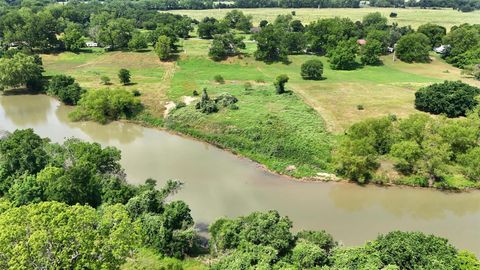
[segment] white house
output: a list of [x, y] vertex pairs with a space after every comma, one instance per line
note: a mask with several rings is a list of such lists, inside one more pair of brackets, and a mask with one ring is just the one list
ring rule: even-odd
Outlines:
[[445, 54], [448, 50], [450, 47], [450, 45], [442, 45], [438, 47], [436, 47], [433, 49], [436, 53], [441, 54]]
[[89, 47], [98, 47], [98, 43], [92, 41], [88, 41], [87, 43], [86, 41], [86, 46]]

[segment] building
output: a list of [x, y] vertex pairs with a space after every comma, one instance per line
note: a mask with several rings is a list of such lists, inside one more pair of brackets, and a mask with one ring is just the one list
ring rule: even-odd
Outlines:
[[89, 47], [98, 47], [98, 43], [92, 41], [88, 41], [87, 43], [86, 41], [86, 46]]
[[438, 47], [436, 47], [433, 49], [436, 53], [440, 54], [444, 54], [450, 49], [450, 45], [442, 45]]

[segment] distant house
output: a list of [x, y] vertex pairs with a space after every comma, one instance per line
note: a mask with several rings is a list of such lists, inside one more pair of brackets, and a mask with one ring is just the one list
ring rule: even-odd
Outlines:
[[87, 43], [86, 41], [86, 46], [89, 47], [98, 47], [98, 43], [92, 41], [88, 41]]
[[366, 45], [367, 44], [367, 40], [363, 39], [358, 39], [357, 42], [359, 45]]
[[370, 1], [360, 1], [359, 3], [359, 7], [362, 7], [360, 8], [365, 7], [370, 7]]
[[394, 51], [394, 47], [387, 47], [388, 54], [389, 53], [393, 53]]
[[450, 45], [442, 45], [438, 47], [436, 47], [433, 49], [436, 53], [440, 54], [444, 54], [448, 52], [447, 51], [450, 49]]

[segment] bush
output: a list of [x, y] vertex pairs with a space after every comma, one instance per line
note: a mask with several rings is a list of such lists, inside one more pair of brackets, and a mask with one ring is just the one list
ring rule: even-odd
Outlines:
[[364, 106], [362, 104], [358, 104], [360, 105], [357, 105], [357, 110], [364, 110]]
[[227, 107], [238, 102], [238, 99], [234, 96], [228, 93], [224, 93], [226, 94], [222, 94], [215, 98], [215, 103], [223, 107]]
[[81, 99], [78, 104], [78, 107], [70, 115], [73, 121], [88, 120], [93, 120], [104, 124], [110, 121], [117, 120], [123, 118], [131, 118], [141, 111], [142, 106], [139, 100], [135, 98], [132, 93], [122, 89], [115, 90], [106, 89], [92, 90], [86, 93]]
[[131, 75], [129, 70], [125, 69], [120, 69], [118, 73], [118, 77], [119, 77], [121, 83], [125, 85], [129, 84], [131, 81]]
[[68, 105], [76, 105], [80, 99], [85, 90], [80, 87], [78, 83], [75, 83], [74, 78], [69, 76], [63, 75], [56, 75], [52, 77], [47, 90], [48, 94], [58, 97], [62, 102]]
[[417, 62], [429, 62], [430, 60], [429, 55], [430, 47], [430, 42], [429, 38], [425, 35], [421, 33], [412, 33], [404, 36], [398, 41], [396, 48], [396, 56], [401, 60], [408, 63]]
[[214, 79], [217, 83], [224, 84], [225, 82], [224, 78], [222, 78], [224, 77], [220, 75], [216, 75], [215, 74]]
[[100, 81], [101, 79], [102, 84], [107, 85], [111, 84], [111, 79], [107, 76], [101, 76]]
[[276, 80], [274, 83], [274, 85], [276, 89], [277, 94], [281, 94], [285, 93], [285, 84], [289, 81], [289, 77], [287, 75], [283, 74], [278, 76], [277, 76]]
[[419, 110], [432, 113], [433, 114], [445, 114], [449, 117], [454, 117], [465, 116], [468, 111], [473, 109], [478, 103], [475, 99], [476, 96], [480, 94], [480, 89], [469, 85], [460, 81], [446, 81], [442, 83], [438, 83], [422, 88], [415, 93], [415, 107]]
[[132, 91], [132, 93], [134, 97], [138, 97], [141, 96], [141, 92], [140, 91], [135, 89], [135, 90]]
[[308, 80], [319, 80], [322, 78], [323, 70], [323, 64], [320, 60], [312, 59], [313, 60], [309, 60], [302, 64], [301, 69], [301, 75], [303, 79]]
[[245, 82], [244, 85], [244, 89], [247, 91], [253, 90], [252, 84], [249, 82]]
[[196, 109], [203, 113], [208, 114], [218, 112], [218, 108], [215, 102], [211, 100], [210, 99], [209, 97], [206, 89], [203, 89], [201, 100], [195, 106]]

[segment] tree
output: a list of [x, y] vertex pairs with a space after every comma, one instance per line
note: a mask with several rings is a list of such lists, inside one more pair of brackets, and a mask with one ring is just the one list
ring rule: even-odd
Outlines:
[[457, 67], [464, 68], [465, 66], [477, 64], [480, 59], [480, 51], [479, 47], [480, 41], [480, 28], [476, 25], [464, 24], [458, 27], [453, 27], [451, 31], [443, 38], [443, 44], [446, 44], [450, 46], [447, 52], [444, 56], [447, 62]]
[[476, 107], [478, 103], [475, 97], [480, 94], [480, 88], [474, 87], [460, 81], [446, 81], [442, 83], [436, 83], [426, 87], [422, 88], [415, 93], [415, 107], [419, 110], [429, 112], [433, 114], [445, 114], [449, 117], [454, 117], [465, 116], [467, 112]]
[[81, 48], [85, 46], [85, 40], [82, 33], [83, 33], [82, 27], [80, 24], [72, 23], [68, 23], [63, 35], [61, 38], [65, 46], [66, 50], [73, 51], [71, 52], [76, 52], [80, 51]]
[[128, 48], [133, 51], [136, 51], [147, 48], [148, 44], [147, 43], [147, 39], [143, 33], [139, 32], [135, 32], [132, 37], [130, 41], [128, 43]]
[[98, 41], [106, 46], [110, 46], [110, 49], [114, 50], [115, 49], [127, 48], [135, 29], [133, 22], [127, 19], [123, 18], [119, 18], [115, 19], [109, 19], [106, 25], [102, 25], [100, 29], [98, 35]]
[[374, 12], [368, 14], [363, 17], [362, 21], [362, 25], [364, 29], [368, 32], [372, 30], [386, 30], [388, 26], [387, 25], [387, 21], [388, 21], [386, 17], [382, 16], [380, 12]]
[[124, 85], [126, 85], [130, 83], [131, 81], [131, 75], [129, 70], [123, 68], [119, 70], [118, 75], [120, 82]]
[[402, 141], [392, 145], [391, 155], [399, 160], [395, 164], [396, 169], [402, 173], [406, 175], [413, 173], [417, 170], [415, 167], [418, 161], [422, 156], [422, 151], [421, 147], [417, 142], [413, 141]]
[[169, 59], [170, 59], [172, 50], [170, 37], [165, 36], [160, 36], [157, 41], [154, 48], [157, 55], [161, 61], [165, 61]]
[[332, 235], [324, 231], [305, 231], [305, 230], [297, 233], [295, 236], [298, 240], [303, 240], [311, 243], [326, 251], [328, 254], [337, 246], [337, 242], [334, 240]]
[[398, 42], [396, 48], [396, 56], [401, 60], [408, 63], [417, 62], [430, 62], [429, 53], [431, 47], [430, 45], [430, 41], [427, 36], [421, 33], [411, 33], [413, 34], [408, 34], [402, 37]]
[[347, 41], [340, 41], [335, 49], [334, 49], [328, 53], [329, 60], [331, 68], [335, 70], [351, 70], [356, 68], [357, 64], [355, 60], [358, 49], [356, 42], [353, 40], [349, 40]]
[[46, 202], [38, 204], [34, 204], [11, 209], [0, 215], [0, 252], [2, 256], [0, 263], [0, 269], [31, 269], [36, 268], [51, 269], [55, 268], [66, 269], [72, 269], [81, 268], [87, 265], [93, 269], [117, 269], [126, 261], [126, 257], [132, 252], [138, 239], [138, 228], [131, 220], [123, 206], [119, 205], [105, 207], [101, 212], [87, 206], [68, 206], [62, 203], [54, 202]]
[[78, 83], [76, 83], [73, 77], [64, 75], [54, 75], [48, 85], [47, 93], [54, 96], [58, 97], [61, 101], [68, 105], [76, 105], [85, 91], [85, 90], [80, 87]]
[[295, 246], [292, 250], [292, 263], [298, 267], [298, 269], [307, 269], [325, 265], [328, 261], [328, 257], [326, 251], [322, 249], [316, 245], [307, 241], [299, 240]]
[[476, 147], [471, 149], [466, 153], [465, 154], [460, 156], [459, 159], [462, 164], [464, 164], [464, 166], [463, 170], [466, 176], [471, 179], [475, 181], [480, 181], [480, 147]]
[[289, 54], [296, 54], [304, 52], [307, 46], [307, 43], [305, 35], [301, 32], [286, 32], [284, 37], [283, 40], [283, 47], [287, 50]]
[[356, 41], [358, 34], [356, 31], [359, 28], [348, 18], [341, 18], [337, 17], [335, 18], [322, 19], [308, 25], [305, 32], [308, 42], [310, 51], [320, 54], [326, 54], [330, 52], [335, 49], [340, 41], [345, 41], [354, 38]]
[[323, 64], [320, 60], [314, 59], [310, 60], [309, 60], [302, 64], [301, 69], [301, 75], [303, 79], [308, 80], [318, 80], [322, 79], [323, 69]]
[[277, 76], [276, 80], [274, 83], [275, 89], [276, 87], [276, 92], [277, 94], [281, 94], [285, 93], [285, 84], [289, 81], [289, 77], [287, 75], [283, 74], [278, 76]]
[[35, 57], [23, 54], [24, 53], [17, 53], [11, 58], [0, 58], [0, 90], [5, 90], [5, 88], [16, 88], [25, 85], [28, 87], [35, 84], [42, 76], [42, 67], [37, 64]]
[[260, 212], [254, 212], [247, 216], [231, 220], [227, 219], [220, 219], [210, 225], [209, 230], [212, 236], [211, 245], [213, 249], [219, 252], [223, 250], [234, 249], [245, 243], [267, 247], [271, 247], [280, 254], [285, 254], [293, 241], [293, 237], [290, 231], [293, 223], [286, 217], [281, 217], [277, 211], [269, 211], [264, 213]]
[[446, 34], [446, 28], [436, 24], [428, 23], [420, 26], [419, 27], [417, 31], [419, 33], [421, 33], [425, 35], [429, 38], [431, 48], [440, 46], [442, 44], [442, 40], [443, 38]]
[[382, 54], [383, 50], [383, 45], [380, 41], [373, 39], [367, 41], [367, 42], [368, 43], [361, 47], [360, 54], [361, 52], [361, 60], [362, 64], [367, 65], [377, 65], [382, 62], [381, 61], [379, 57]]
[[198, 24], [198, 29], [197, 29], [199, 37], [203, 39], [212, 39], [214, 35], [219, 34], [223, 34], [228, 32], [228, 25], [224, 23], [218, 21], [214, 18], [206, 17]]
[[236, 37], [230, 33], [219, 35], [215, 35], [211, 46], [209, 50], [209, 55], [213, 60], [218, 61], [226, 59], [229, 56], [233, 56], [239, 54], [239, 49], [245, 49], [245, 44], [242, 37]]
[[111, 79], [107, 76], [103, 75], [103, 77], [102, 75], [100, 79], [102, 83], [102, 84], [107, 85], [109, 85], [111, 83]]
[[305, 27], [300, 20], [294, 20], [290, 22], [290, 27], [292, 32], [303, 32], [305, 29]]
[[232, 10], [225, 15], [224, 20], [227, 25], [231, 28], [236, 29], [245, 33], [248, 33], [252, 27], [252, 16], [245, 16], [243, 12], [238, 10]]
[[44, 147], [44, 140], [34, 133], [32, 129], [28, 129], [24, 130], [17, 130], [15, 131], [5, 139], [0, 141], [0, 155], [2, 158], [0, 165], [0, 193], [5, 193], [12, 183], [12, 179], [8, 178], [16, 175], [20, 175], [25, 173], [30, 174], [37, 174], [47, 164], [48, 160]]
[[455, 269], [455, 262], [457, 251], [446, 239], [430, 235], [426, 235], [420, 232], [405, 232], [395, 231], [384, 235], [380, 235], [374, 242], [372, 246], [378, 252], [380, 260], [386, 265], [395, 265], [402, 269]]
[[257, 60], [261, 60], [266, 62], [285, 61], [287, 58], [287, 50], [284, 46], [282, 41], [283, 39], [283, 33], [272, 25], [267, 25], [258, 33], [254, 35], [254, 38], [257, 42], [257, 49], [254, 54]]
[[75, 121], [86, 120], [93, 120], [104, 124], [105, 123], [123, 118], [127, 119], [132, 117], [142, 110], [142, 106], [139, 100], [134, 97], [132, 93], [123, 89], [109, 90], [111, 89], [101, 89], [99, 90], [91, 90], [85, 93], [82, 97], [74, 111], [69, 114], [70, 118]]

